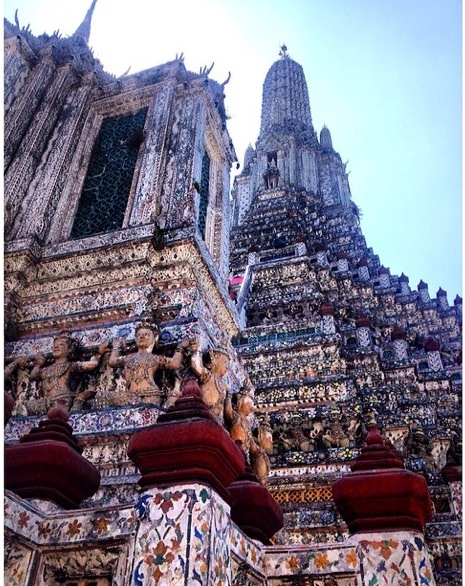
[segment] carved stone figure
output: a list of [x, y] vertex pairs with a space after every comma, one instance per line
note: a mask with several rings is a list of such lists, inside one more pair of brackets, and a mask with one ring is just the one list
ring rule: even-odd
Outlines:
[[221, 378], [227, 373], [229, 366], [229, 354], [224, 348], [218, 347], [209, 351], [210, 363], [204, 365], [199, 340], [196, 340], [190, 343], [191, 359], [191, 367], [198, 379], [202, 394], [203, 399], [212, 413], [222, 425], [224, 422], [224, 405], [227, 393], [227, 390]]
[[8, 364], [4, 366], [4, 382], [9, 381], [17, 369], [17, 368], [21, 368], [25, 367], [29, 359], [27, 356], [21, 356], [13, 359], [13, 361]]
[[15, 404], [15, 399], [11, 392], [11, 380], [16, 370], [20, 367], [24, 368], [29, 359], [26, 355], [12, 359], [14, 360], [4, 367], [4, 424], [5, 426], [13, 412]]
[[451, 442], [446, 455], [446, 464], [451, 465], [462, 466], [462, 441], [460, 436], [456, 432], [452, 432]]
[[77, 342], [65, 331], [54, 338], [52, 351], [53, 361], [52, 365], [45, 366], [47, 359], [43, 353], [38, 353], [35, 358], [35, 365], [30, 376], [31, 380], [42, 380], [41, 397], [38, 401], [29, 401], [26, 406], [28, 413], [39, 413], [47, 410], [59, 403], [70, 409], [74, 398], [74, 390], [72, 386], [73, 379], [78, 373], [94, 371], [99, 365], [101, 357], [108, 347], [108, 341], [102, 344], [95, 355], [88, 361], [71, 361], [71, 354]]
[[251, 446], [250, 455], [252, 469], [262, 484], [266, 486], [268, 482], [268, 477], [271, 465], [268, 454], [273, 454], [273, 443], [272, 430], [270, 426], [268, 417], [266, 417], [263, 423], [259, 425], [257, 442], [254, 442], [256, 446]]
[[326, 448], [343, 447], [349, 447], [349, 438], [343, 429], [342, 424], [339, 420], [335, 420], [331, 422], [330, 427], [325, 433], [322, 437], [323, 444]]
[[278, 187], [280, 174], [279, 168], [278, 168], [274, 159], [272, 159], [263, 175], [266, 189], [273, 189]]
[[225, 402], [224, 415], [230, 431], [231, 438], [235, 441], [240, 441], [245, 452], [249, 455], [251, 445], [255, 443], [252, 432], [253, 428], [253, 422], [251, 416], [254, 411], [254, 405], [253, 398], [246, 394], [240, 394], [237, 399], [237, 403], [234, 409], [231, 398], [228, 394]]
[[350, 447], [361, 447], [363, 444], [367, 435], [368, 431], [362, 417], [360, 415], [356, 415], [352, 417], [351, 416], [349, 425], [347, 429], [347, 434], [349, 438], [349, 443]]
[[251, 395], [241, 391], [237, 397], [237, 404], [233, 407], [231, 398], [228, 394], [225, 401], [224, 415], [226, 423], [229, 427], [229, 431], [232, 441], [241, 442], [241, 447], [245, 452], [248, 460], [253, 471], [263, 485], [267, 484], [268, 475], [270, 468], [270, 461], [267, 452], [272, 454], [273, 448], [272, 431], [267, 419], [258, 429], [258, 435], [257, 442], [254, 436], [254, 421], [253, 417], [254, 409], [254, 401]]
[[323, 441], [323, 437], [325, 434], [325, 430], [321, 418], [315, 417], [312, 421], [312, 427], [309, 433], [310, 438], [312, 441], [315, 450], [317, 450], [325, 448], [325, 445]]
[[409, 431], [404, 441], [404, 456], [414, 456], [421, 457], [424, 461], [427, 467], [433, 467], [434, 463], [432, 455], [432, 445], [428, 438], [425, 434], [420, 424], [414, 421], [410, 425]]
[[295, 440], [296, 448], [306, 452], [313, 451], [313, 444], [309, 437], [308, 437], [300, 427], [294, 428], [292, 433]]
[[137, 327], [135, 333], [136, 353], [121, 357], [122, 343], [121, 339], [115, 339], [109, 361], [109, 366], [113, 368], [122, 368], [127, 390], [113, 399], [114, 404], [121, 405], [147, 403], [160, 405], [162, 392], [154, 379], [155, 373], [161, 369], [175, 370], [181, 367], [185, 349], [189, 344], [188, 340], [184, 340], [176, 349], [172, 358], [151, 353], [158, 340], [158, 328], [144, 323]]
[[298, 446], [292, 429], [291, 429], [285, 424], [277, 427], [276, 432], [276, 436], [275, 441], [277, 448], [277, 452], [284, 452], [292, 450], [298, 449]]

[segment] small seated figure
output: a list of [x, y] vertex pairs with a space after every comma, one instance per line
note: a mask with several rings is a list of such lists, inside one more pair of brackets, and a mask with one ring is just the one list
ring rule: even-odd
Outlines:
[[198, 379], [202, 393], [202, 397], [211, 412], [222, 426], [224, 423], [224, 407], [227, 391], [225, 384], [221, 379], [227, 373], [229, 366], [229, 355], [226, 349], [219, 347], [209, 351], [210, 362], [205, 365], [203, 361], [199, 340], [195, 340], [190, 343], [191, 359], [191, 368]]
[[305, 452], [313, 451], [314, 447], [313, 446], [313, 442], [306, 435], [302, 429], [298, 427], [294, 428], [292, 433], [295, 441], [296, 449], [299, 449]]
[[43, 412], [44, 408], [46, 412], [56, 405], [61, 404], [70, 410], [74, 397], [74, 392], [72, 387], [73, 379], [78, 373], [94, 371], [99, 365], [101, 357], [108, 347], [108, 342], [103, 343], [99, 348], [97, 353], [88, 361], [71, 361], [71, 354], [77, 342], [64, 330], [53, 341], [52, 355], [54, 360], [51, 365], [45, 367], [46, 359], [44, 353], [38, 353], [35, 358], [35, 365], [30, 376], [30, 380], [42, 380], [42, 400], [28, 402], [26, 406], [28, 412]]
[[302, 305], [297, 304], [295, 301], [292, 301], [286, 311], [286, 314], [289, 315], [290, 319], [296, 320], [297, 319], [303, 319], [305, 316]]
[[277, 424], [274, 429], [273, 436], [273, 453], [282, 453], [286, 451], [284, 440], [284, 429], [282, 424]]
[[348, 437], [344, 431], [342, 425], [341, 421], [337, 420], [332, 421], [329, 428], [322, 437], [323, 444], [327, 448], [344, 447], [349, 447], [350, 442]]
[[325, 433], [323, 423], [320, 417], [314, 417], [312, 421], [312, 427], [309, 433], [309, 436], [312, 442], [314, 451], [317, 450], [323, 449], [326, 447], [323, 441], [323, 437]]
[[365, 441], [368, 431], [361, 415], [357, 415], [351, 416], [349, 425], [347, 429], [347, 434], [349, 438], [349, 443], [350, 447], [361, 447]]
[[184, 340], [176, 349], [172, 358], [151, 353], [158, 340], [159, 332], [157, 327], [143, 323], [136, 328], [135, 337], [137, 352], [126, 356], [121, 356], [122, 344], [121, 339], [115, 339], [109, 361], [109, 366], [113, 368], [122, 368], [127, 391], [120, 394], [111, 401], [117, 405], [134, 405], [142, 403], [161, 404], [161, 390], [154, 379], [155, 373], [161, 369], [176, 370], [181, 367], [185, 349], [189, 344], [188, 340]]
[[298, 449], [298, 446], [293, 429], [288, 426], [288, 424], [284, 424], [281, 428], [279, 437], [277, 438], [282, 451], [286, 452], [293, 450]]

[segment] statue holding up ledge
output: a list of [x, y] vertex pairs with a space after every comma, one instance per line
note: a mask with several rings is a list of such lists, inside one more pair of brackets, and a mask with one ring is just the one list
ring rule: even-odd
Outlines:
[[204, 364], [199, 340], [195, 340], [190, 343], [191, 357], [191, 368], [198, 379], [204, 401], [219, 423], [224, 424], [224, 405], [227, 393], [227, 390], [221, 378], [227, 373], [229, 366], [229, 355], [226, 349], [220, 346], [209, 351], [210, 362]]
[[236, 396], [237, 402], [234, 407], [230, 395], [226, 397], [224, 416], [229, 428], [229, 432], [232, 440], [236, 442], [241, 442], [241, 447], [245, 451], [247, 458], [252, 470], [262, 485], [267, 485], [270, 463], [267, 451], [271, 453], [273, 449], [271, 428], [267, 418], [258, 428], [258, 435], [257, 440], [254, 436], [254, 427], [255, 421], [253, 415], [255, 409], [253, 397], [245, 391], [246, 385]]
[[254, 412], [254, 402], [252, 397], [247, 394], [239, 392], [237, 396], [237, 403], [234, 409], [230, 396], [228, 395], [225, 405], [225, 419], [230, 429], [230, 435], [233, 441], [240, 441], [245, 452], [250, 462], [250, 453], [255, 451], [256, 444], [253, 435], [253, 421], [252, 416]]
[[109, 361], [110, 368], [123, 368], [123, 375], [126, 385], [126, 392], [116, 398], [115, 402], [119, 405], [150, 403], [157, 405], [161, 405], [161, 390], [154, 379], [155, 373], [161, 369], [176, 370], [181, 367], [185, 351], [189, 344], [189, 340], [184, 340], [176, 349], [172, 358], [151, 353], [158, 340], [160, 330], [155, 326], [143, 323], [136, 328], [135, 335], [136, 353], [120, 356], [124, 344], [120, 338], [113, 340], [113, 347]]
[[92, 372], [99, 366], [101, 357], [107, 349], [108, 342], [103, 343], [98, 349], [97, 353], [88, 361], [72, 361], [71, 356], [77, 342], [72, 338], [68, 332], [64, 331], [54, 338], [52, 351], [53, 363], [46, 367], [47, 358], [42, 352], [35, 355], [35, 364], [30, 376], [31, 380], [42, 380], [42, 388], [41, 393], [43, 398], [38, 401], [31, 401], [26, 404], [26, 410], [35, 412], [42, 411], [45, 406], [45, 412], [59, 403], [70, 409], [74, 399], [74, 392], [72, 387], [73, 377], [82, 372]]
[[[13, 376], [18, 369], [19, 368], [25, 368], [30, 359], [26, 356], [19, 356], [12, 359], [13, 360], [4, 366], [4, 425], [6, 425], [14, 410], [17, 394], [11, 392], [13, 387], [15, 387], [15, 381], [12, 381]], [[24, 405], [19, 404], [18, 414], [27, 415]]]
[[272, 429], [270, 425], [268, 415], [266, 415], [264, 421], [259, 424], [257, 431], [257, 439], [253, 441], [255, 444], [250, 451], [251, 466], [253, 471], [256, 475], [262, 485], [266, 486], [268, 483], [268, 478], [271, 466], [269, 456], [269, 454], [273, 453], [273, 438]]

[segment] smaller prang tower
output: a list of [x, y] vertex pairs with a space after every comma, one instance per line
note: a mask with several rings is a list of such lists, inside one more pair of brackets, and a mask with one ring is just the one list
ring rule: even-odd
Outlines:
[[335, 509], [331, 484], [346, 473], [363, 445], [369, 427], [376, 422], [384, 437], [402, 454], [408, 468], [426, 477], [436, 513], [426, 532], [435, 557], [439, 583], [446, 584], [458, 566], [460, 506], [457, 483], [444, 480], [442, 471], [461, 433], [461, 297], [449, 304], [446, 292], [440, 289], [436, 298], [430, 296], [427, 284], [421, 281], [417, 290], [411, 289], [407, 275], [393, 275], [367, 245], [361, 229], [359, 209], [352, 199], [346, 167], [333, 146], [330, 130], [324, 126], [318, 137], [313, 126], [306, 81], [302, 67], [293, 60], [283, 45], [279, 58], [270, 68], [264, 81], [260, 134], [254, 148], [247, 148], [243, 169], [234, 181], [232, 211], [230, 295], [235, 301], [244, 328], [234, 343], [252, 380], [260, 419], [266, 415], [273, 432], [272, 489], [285, 510], [285, 528], [280, 535], [281, 542], [314, 543], [343, 540], [348, 529]]

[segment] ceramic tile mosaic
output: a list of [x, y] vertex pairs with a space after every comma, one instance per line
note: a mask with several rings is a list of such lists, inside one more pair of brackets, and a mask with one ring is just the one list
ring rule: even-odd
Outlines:
[[[139, 406], [139, 407], [110, 408], [71, 413], [69, 423], [73, 427], [73, 432], [77, 437], [99, 433], [131, 432], [154, 425], [162, 411], [156, 407]], [[11, 418], [5, 429], [5, 442], [16, 441], [25, 435], [46, 416], [38, 416], [22, 418]]]
[[138, 526], [132, 585], [137, 586], [190, 584], [228, 586], [231, 582], [229, 559], [229, 507], [207, 487], [200, 485], [187, 485], [161, 490], [153, 489], [143, 493], [136, 506]]
[[398, 531], [393, 533], [358, 535], [357, 557], [361, 566], [360, 576], [361, 580], [360, 586], [383, 586], [387, 584], [402, 586], [434, 586], [435, 584], [428, 552], [422, 534]]
[[133, 506], [118, 508], [114, 507], [108, 508], [66, 511], [61, 511], [45, 515], [38, 509], [26, 501], [7, 491], [5, 498], [5, 527], [28, 541], [38, 544], [65, 544], [104, 540], [110, 538], [123, 538], [135, 531], [136, 518]]
[[340, 545], [319, 544], [318, 546], [293, 546], [292, 548], [270, 547], [266, 549], [266, 574], [270, 576], [307, 575], [337, 573], [355, 573], [358, 567], [358, 562], [355, 544], [350, 541]]
[[266, 566], [265, 561], [264, 549], [261, 543], [251, 539], [243, 534], [233, 522], [231, 530], [230, 537], [231, 550], [240, 562], [251, 568], [259, 574], [264, 575]]
[[452, 500], [452, 507], [455, 514], [462, 517], [463, 505], [462, 482], [453, 482], [449, 484]]
[[5, 498], [5, 529], [7, 537], [5, 541], [5, 584], [23, 586], [28, 583], [31, 566], [37, 566], [38, 546], [45, 547], [46, 553], [40, 557], [40, 564], [34, 584], [38, 586], [47, 586], [63, 575], [82, 575], [90, 572], [95, 576], [112, 574], [116, 584], [127, 584], [129, 567], [133, 549], [133, 536], [136, 530], [135, 512], [133, 507], [64, 511], [43, 501], [36, 500], [28, 502], [7, 491]]
[[31, 569], [34, 556], [32, 551], [24, 546], [12, 540], [7, 531], [5, 534], [4, 547], [4, 584], [11, 586], [24, 586], [27, 582]]
[[[190, 584], [232, 586], [231, 563], [232, 554], [243, 569], [247, 568], [257, 578], [264, 577], [289, 579], [293, 576], [345, 576], [347, 580], [362, 569], [360, 586], [380, 586], [386, 584], [434, 586], [431, 566], [422, 535], [403, 532], [354, 536], [339, 545], [321, 544], [315, 546], [295, 545], [291, 547], [267, 546], [248, 538], [231, 522], [228, 506], [210, 487], [196, 485], [176, 486], [165, 490], [153, 489], [143, 493], [135, 506], [99, 508], [64, 512], [55, 507], [48, 507], [47, 515], [39, 510], [40, 502], [29, 503], [10, 493], [5, 496], [5, 527], [27, 542], [58, 547], [85, 544], [106, 543], [109, 538], [126, 540], [130, 548], [134, 547], [134, 562], [131, 581], [134, 586]], [[28, 550], [12, 542], [7, 567], [12, 584], [27, 571], [30, 561]], [[55, 561], [50, 561], [51, 566], [64, 563], [59, 554]], [[126, 570], [128, 562], [124, 561], [124, 569], [117, 567], [122, 576]]]

